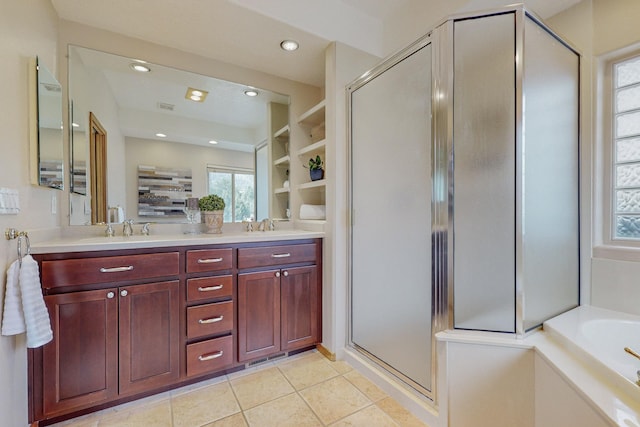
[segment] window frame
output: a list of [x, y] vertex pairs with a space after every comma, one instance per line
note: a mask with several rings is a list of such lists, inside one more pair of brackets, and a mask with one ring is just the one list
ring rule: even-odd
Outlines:
[[237, 223], [242, 221], [236, 221], [235, 217], [236, 209], [236, 203], [235, 180], [236, 174], [248, 174], [253, 176], [254, 194], [253, 212], [252, 213], [254, 219], [256, 215], [255, 193], [256, 181], [256, 177], [255, 170], [250, 168], [234, 167], [224, 166], [211, 164], [207, 164], [206, 168], [206, 172], [207, 194], [213, 194], [210, 184], [210, 178], [209, 174], [212, 172], [227, 173], [231, 173], [231, 195], [232, 199], [231, 208], [231, 223]]
[[601, 212], [602, 216], [600, 233], [596, 233], [597, 239], [603, 247], [595, 247], [594, 255], [618, 259], [637, 260], [640, 255], [640, 238], [622, 237], [616, 237], [616, 141], [615, 122], [617, 113], [615, 107], [615, 98], [616, 90], [614, 69], [615, 65], [634, 58], [640, 58], [640, 45], [636, 45], [629, 48], [618, 50], [600, 59], [598, 74], [599, 85], [596, 89], [596, 95], [600, 94], [601, 101], [596, 103], [601, 129], [599, 133], [600, 144], [595, 153], [601, 155], [601, 162], [596, 158], [594, 164], [602, 179], [602, 186], [599, 192], [601, 194], [595, 200], [601, 204]]

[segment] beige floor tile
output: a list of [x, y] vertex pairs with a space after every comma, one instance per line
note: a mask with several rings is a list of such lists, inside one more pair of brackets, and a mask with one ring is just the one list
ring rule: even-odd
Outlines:
[[274, 362], [267, 361], [258, 365], [254, 366], [238, 371], [226, 375], [229, 381], [237, 378], [252, 374], [272, 368], [276, 365]]
[[278, 367], [296, 389], [301, 390], [339, 375], [337, 371], [331, 366], [331, 362], [320, 355], [313, 354], [311, 355], [278, 365]]
[[249, 409], [256, 406], [294, 392], [294, 390], [286, 379], [277, 368], [273, 367], [252, 374], [233, 379], [230, 382], [234, 392], [243, 410]]
[[356, 371], [353, 370], [342, 376], [354, 385], [370, 399], [374, 402], [376, 402], [385, 398], [389, 396], [376, 385], [371, 381], [363, 375]]
[[429, 427], [412, 414], [405, 408], [392, 398], [389, 397], [376, 403], [377, 406], [391, 417], [396, 422], [403, 427]]
[[340, 361], [331, 362], [331, 366], [340, 374], [345, 374], [348, 372], [352, 371], [353, 369], [347, 362], [339, 360]]
[[169, 391], [171, 397], [174, 397], [200, 389], [228, 381], [226, 375], [222, 375], [214, 378], [188, 385]]
[[97, 427], [100, 417], [94, 415], [93, 413], [89, 415], [53, 424], [49, 427]]
[[323, 423], [329, 424], [345, 417], [369, 405], [371, 401], [353, 385], [341, 376], [340, 376], [303, 390], [299, 392]]
[[200, 426], [229, 416], [236, 413], [240, 412], [240, 408], [231, 389], [229, 382], [225, 382], [199, 389], [173, 397], [171, 401], [173, 412], [173, 427], [189, 427]]
[[258, 406], [244, 412], [250, 427], [321, 427], [322, 425], [315, 415], [300, 396], [296, 392], [278, 399]]
[[231, 416], [214, 422], [202, 427], [247, 427], [247, 422], [246, 424], [245, 418], [242, 413], [238, 413]]
[[171, 406], [170, 399], [161, 402], [121, 411], [106, 416], [101, 418], [98, 423], [98, 427], [136, 427], [143, 426], [168, 427], [172, 427]]
[[349, 416], [331, 425], [331, 427], [399, 427], [399, 425], [384, 412], [376, 406], [372, 405]]

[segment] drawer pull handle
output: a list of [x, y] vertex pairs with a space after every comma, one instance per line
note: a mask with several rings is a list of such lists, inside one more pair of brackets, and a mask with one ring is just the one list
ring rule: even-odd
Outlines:
[[221, 357], [224, 353], [222, 350], [215, 353], [211, 353], [198, 356], [198, 360], [201, 361], [207, 361], [215, 359]]
[[99, 272], [103, 273], [105, 273], [122, 272], [131, 271], [135, 268], [131, 264], [130, 266], [126, 266], [109, 268], [100, 268]]
[[225, 286], [223, 285], [214, 285], [216, 286], [202, 287], [198, 287], [198, 291], [202, 292], [215, 291], [222, 289]]
[[223, 261], [223, 258], [221, 257], [219, 258], [200, 259], [197, 260], [198, 265], [199, 264], [217, 263]]
[[206, 324], [215, 323], [223, 320], [224, 316], [221, 315], [221, 316], [203, 319], [199, 319], [198, 322], [201, 324]]
[[291, 254], [289, 253], [283, 253], [279, 254], [272, 254], [271, 257], [274, 258], [286, 258], [291, 256]]

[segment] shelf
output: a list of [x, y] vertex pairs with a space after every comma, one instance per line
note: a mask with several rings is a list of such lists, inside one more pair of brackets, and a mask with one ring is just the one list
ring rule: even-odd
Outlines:
[[279, 166], [288, 166], [290, 162], [290, 157], [291, 156], [287, 155], [275, 160], [273, 164], [278, 167]]
[[274, 133], [274, 138], [280, 139], [284, 139], [284, 138], [288, 139], [289, 137], [290, 128], [288, 124], [282, 128], [278, 130]]
[[312, 152], [324, 150], [326, 145], [326, 139], [324, 139], [304, 147], [298, 151], [298, 156], [302, 156]]
[[288, 188], [282, 187], [284, 188], [276, 188], [274, 191], [275, 194], [288, 194], [290, 192], [290, 188], [286, 187]]
[[322, 180], [313, 181], [302, 184], [301, 183], [298, 187], [299, 190], [310, 189], [325, 187], [326, 183], [326, 179], [322, 179]]
[[307, 224], [322, 225], [326, 224], [326, 220], [320, 220], [304, 219], [300, 219], [296, 221], [300, 224]]
[[322, 101], [305, 112], [299, 117], [298, 122], [299, 124], [309, 126], [314, 126], [325, 122], [325, 100]]

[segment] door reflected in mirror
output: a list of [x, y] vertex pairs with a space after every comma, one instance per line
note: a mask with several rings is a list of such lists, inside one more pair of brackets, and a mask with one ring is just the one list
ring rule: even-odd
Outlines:
[[[185, 197], [202, 197], [212, 191], [207, 171], [213, 167], [246, 171], [255, 175], [256, 194], [268, 185], [269, 173], [256, 169], [256, 147], [270, 142], [269, 112], [272, 105], [280, 104], [288, 109], [289, 96], [155, 64], [144, 63], [150, 71], [142, 73], [133, 69], [138, 60], [75, 46], [69, 46], [69, 95], [71, 131], [71, 166], [70, 225], [84, 225], [107, 222], [109, 208], [121, 208], [125, 218], [139, 222], [188, 223], [182, 208]], [[104, 179], [95, 178], [96, 167], [92, 161], [90, 112], [99, 118], [102, 128], [109, 137], [106, 149]], [[157, 178], [152, 189], [138, 171], [144, 169], [191, 171], [192, 178], [189, 194], [178, 178], [167, 176], [165, 185], [158, 185]], [[239, 221], [241, 209], [231, 202], [232, 218]], [[248, 96], [244, 93], [250, 88], [258, 92], [258, 96]], [[194, 90], [202, 92], [200, 100], [191, 98]], [[270, 167], [268, 159], [257, 168]], [[254, 209], [249, 216], [255, 218], [258, 212]], [[262, 206], [269, 206], [258, 198], [258, 203]], [[149, 208], [156, 201], [157, 207]]]

